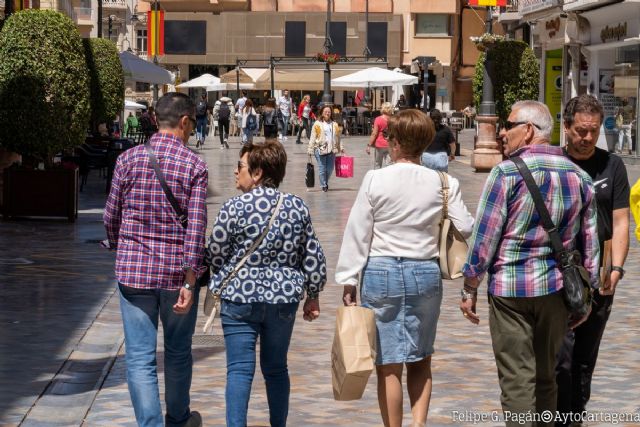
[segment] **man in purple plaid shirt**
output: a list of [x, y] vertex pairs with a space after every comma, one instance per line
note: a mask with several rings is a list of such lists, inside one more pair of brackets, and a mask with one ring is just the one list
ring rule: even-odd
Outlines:
[[[489, 323], [501, 390], [501, 401], [507, 426], [553, 425], [553, 417], [547, 422], [546, 415], [555, 415], [556, 405], [555, 357], [567, 328], [569, 316], [562, 297], [562, 276], [557, 264], [548, 234], [544, 229], [532, 198], [523, 179], [514, 163], [507, 159], [493, 168], [488, 178], [478, 206], [476, 221], [470, 243], [470, 249], [463, 273], [465, 277], [460, 308], [464, 316], [476, 325], [480, 320], [476, 312], [477, 290], [484, 275], [488, 272]], [[554, 122], [545, 104], [534, 101], [522, 101], [515, 104], [500, 134], [508, 156], [519, 156], [526, 164], [539, 187], [551, 217], [560, 234], [564, 247], [570, 250], [579, 250], [593, 285], [599, 282], [599, 255], [595, 195], [591, 177], [565, 156], [561, 148], [548, 145]]]
[[[121, 154], [117, 161], [104, 215], [104, 221], [110, 246], [117, 249], [116, 276], [119, 283], [121, 311], [125, 336], [128, 385], [138, 425], [151, 427], [174, 426], [200, 426], [202, 422], [199, 414], [189, 408], [192, 371], [191, 346], [195, 325], [199, 294], [194, 289], [196, 278], [206, 270], [202, 265], [207, 217], [205, 203], [208, 178], [207, 164], [185, 146], [196, 124], [194, 103], [188, 96], [178, 93], [168, 93], [158, 100], [156, 109], [159, 131], [151, 137], [150, 143], [167, 184], [188, 219], [187, 228], [183, 227], [165, 194], [150, 162], [144, 146], [135, 147]], [[162, 321], [164, 336], [165, 397], [166, 415], [163, 420], [158, 388], [156, 354], [158, 318]]]

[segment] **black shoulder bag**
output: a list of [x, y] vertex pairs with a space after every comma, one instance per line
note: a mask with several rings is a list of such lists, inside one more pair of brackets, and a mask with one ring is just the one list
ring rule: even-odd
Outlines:
[[[176, 215], [183, 228], [186, 230], [188, 226], [188, 217], [182, 209], [169, 187], [159, 166], [154, 152], [148, 140], [144, 145], [148, 155], [150, 163], [162, 188]], [[197, 280], [197, 287], [206, 286], [210, 280], [210, 269], [208, 268]]]
[[582, 317], [588, 313], [592, 302], [592, 289], [590, 285], [588, 273], [582, 264], [581, 254], [577, 250], [569, 251], [564, 248], [560, 235], [551, 218], [538, 187], [533, 178], [529, 169], [524, 161], [518, 155], [510, 158], [515, 164], [524, 180], [532, 197], [537, 211], [540, 216], [543, 228], [549, 235], [552, 246], [563, 280], [563, 295], [565, 304], [572, 317]]

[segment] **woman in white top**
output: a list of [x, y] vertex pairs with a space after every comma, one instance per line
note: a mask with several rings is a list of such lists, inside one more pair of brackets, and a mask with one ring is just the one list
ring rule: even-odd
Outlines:
[[242, 110], [242, 130], [245, 137], [243, 138], [242, 145], [248, 144], [252, 143], [255, 130], [258, 128], [258, 115], [253, 107], [252, 99], [247, 99], [244, 106]]
[[315, 155], [318, 165], [318, 171], [321, 188], [324, 192], [328, 192], [328, 181], [334, 169], [335, 155], [344, 151], [341, 146], [340, 139], [340, 129], [338, 123], [332, 120], [332, 110], [331, 106], [324, 106], [321, 111], [319, 120], [314, 123], [308, 147], [308, 156]]
[[[431, 391], [431, 358], [442, 297], [442, 282], [438, 261], [439, 224], [442, 212], [442, 196], [440, 179], [436, 171], [420, 166], [420, 156], [433, 139], [435, 133], [433, 123], [424, 113], [414, 109], [402, 111], [389, 118], [387, 132], [389, 151], [393, 164], [385, 168], [369, 171], [365, 176], [348, 220], [336, 269], [336, 283], [344, 285], [344, 305], [356, 304], [356, 287], [361, 276], [361, 290], [362, 306], [373, 308], [376, 318], [378, 346], [376, 364], [378, 379], [378, 399], [384, 425], [393, 427], [402, 425], [402, 372], [405, 364], [407, 368], [407, 387], [411, 403], [414, 426], [425, 426]], [[463, 203], [458, 179], [449, 176], [449, 217], [464, 237], [471, 235], [474, 220]]]

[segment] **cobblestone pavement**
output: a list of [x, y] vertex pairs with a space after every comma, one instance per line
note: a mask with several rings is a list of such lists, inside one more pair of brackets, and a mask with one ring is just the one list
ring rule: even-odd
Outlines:
[[[102, 183], [94, 174], [81, 202], [82, 211], [77, 224], [26, 221], [0, 224], [0, 256], [5, 298], [0, 304], [0, 320], [7, 326], [0, 334], [0, 425], [15, 425], [24, 419], [24, 425], [79, 425], [83, 418], [85, 426], [135, 426], [125, 378], [124, 348], [113, 283], [113, 255], [99, 250], [93, 242], [103, 236], [100, 217], [104, 196], [99, 194]], [[285, 143], [289, 156], [287, 175], [281, 189], [301, 195], [312, 211], [312, 219], [328, 259], [329, 282], [321, 296], [322, 316], [313, 323], [304, 322], [299, 312], [288, 357], [292, 387], [289, 421], [290, 426], [364, 426], [381, 425], [375, 391], [375, 374], [370, 380], [363, 399], [351, 402], [335, 402], [332, 396], [329, 352], [333, 335], [335, 309], [341, 302], [341, 288], [334, 285], [333, 276], [344, 227], [362, 177], [372, 165], [372, 159], [364, 154], [365, 138], [345, 138], [348, 154], [355, 156], [355, 177], [351, 179], [331, 179], [328, 194], [315, 189], [307, 192], [304, 186], [306, 150], [291, 138]], [[480, 326], [473, 326], [461, 316], [458, 308], [460, 281], [446, 282], [433, 360], [433, 391], [428, 425], [459, 425], [472, 423], [462, 421], [459, 416], [489, 416], [500, 409], [498, 381], [490, 342], [486, 298], [479, 303]], [[636, 386], [640, 363], [640, 316], [636, 310], [625, 309], [631, 304], [631, 286], [640, 271], [638, 246], [634, 238], [626, 267], [628, 273], [619, 290], [602, 346], [594, 379], [590, 411], [625, 413], [640, 412], [640, 387]], [[194, 336], [194, 377], [192, 389], [192, 409], [200, 411], [206, 426], [224, 426], [225, 355], [218, 324], [212, 337]], [[237, 161], [239, 144], [233, 140], [230, 150], [220, 150], [217, 137], [208, 140], [201, 152], [209, 165], [212, 196], [208, 199], [209, 223], [214, 219], [221, 203], [237, 193], [233, 185], [233, 170]], [[450, 173], [462, 181], [463, 199], [473, 213], [487, 174], [474, 173], [468, 165], [472, 134], [467, 130], [462, 137], [464, 155], [450, 166]], [[268, 413], [264, 383], [257, 369], [249, 411], [249, 426], [268, 426]], [[86, 373], [87, 360], [94, 364], [102, 361], [106, 368], [103, 375], [82, 381], [78, 371]], [[634, 183], [640, 173], [638, 167], [629, 166], [630, 181]], [[410, 414], [405, 395], [405, 425], [410, 424]], [[74, 380], [63, 381], [61, 375], [68, 371]], [[588, 425], [610, 425], [614, 422], [596, 422]], [[199, 318], [197, 333], [201, 330], [203, 319]], [[19, 257], [33, 264], [19, 264]], [[160, 356], [160, 378], [162, 382], [162, 360]], [[501, 425], [491, 421], [481, 425]]]

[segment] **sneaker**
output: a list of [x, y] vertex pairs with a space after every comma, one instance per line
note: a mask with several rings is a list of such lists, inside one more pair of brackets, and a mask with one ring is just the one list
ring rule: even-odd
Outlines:
[[220, 146], [221, 151], [222, 150], [226, 149], [225, 148], [225, 147], [222, 143]]
[[187, 421], [184, 425], [184, 427], [202, 427], [202, 418], [198, 411], [192, 411], [188, 420]]
[[297, 139], [295, 143], [298, 144], [302, 144], [301, 140], [298, 139], [298, 141]]
[[199, 149], [200, 147], [200, 140], [196, 140], [196, 149]]
[[282, 135], [280, 134], [279, 134], [277, 139], [279, 140], [277, 141], [282, 141], [283, 139]]
[[324, 192], [328, 192], [328, 186], [324, 186], [326, 187], [322, 187], [322, 191]]

